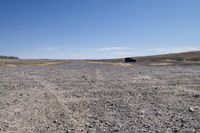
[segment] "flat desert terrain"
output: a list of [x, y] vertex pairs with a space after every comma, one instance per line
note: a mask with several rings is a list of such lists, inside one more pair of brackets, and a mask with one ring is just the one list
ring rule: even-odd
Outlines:
[[53, 65], [38, 65], [6, 66], [2, 65], [0, 68], [0, 132], [3, 133], [111, 133], [115, 132], [124, 133], [140, 133], [144, 132], [153, 133], [196, 133], [200, 132], [200, 66], [196, 65], [184, 66], [164, 66], [126, 65], [114, 65], [106, 63], [94, 63], [86, 61], [70, 61], [67, 63], [57, 63]]

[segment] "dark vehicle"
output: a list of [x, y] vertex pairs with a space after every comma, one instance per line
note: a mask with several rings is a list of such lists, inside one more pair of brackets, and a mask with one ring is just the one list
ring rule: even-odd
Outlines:
[[135, 59], [128, 57], [126, 58], [125, 59], [125, 63], [131, 63], [129, 62], [135, 63], [137, 61]]

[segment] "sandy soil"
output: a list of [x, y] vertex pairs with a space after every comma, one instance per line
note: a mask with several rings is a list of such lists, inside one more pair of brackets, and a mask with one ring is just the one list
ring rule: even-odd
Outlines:
[[125, 133], [150, 132], [167, 132], [171, 133], [184, 132], [193, 133], [200, 132], [200, 66], [138, 66], [128, 67], [89, 63], [75, 61], [70, 63], [52, 66], [31, 66], [9, 67], [0, 67], [0, 132], [11, 133], [96, 133], [110, 133], [114, 132]]

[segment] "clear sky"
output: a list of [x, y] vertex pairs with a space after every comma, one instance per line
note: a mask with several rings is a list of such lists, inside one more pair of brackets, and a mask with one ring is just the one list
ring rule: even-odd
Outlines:
[[147, 55], [194, 50], [200, 50], [200, 0], [0, 0], [0, 55], [10, 55], [17, 56], [21, 58], [64, 58], [69, 59], [76, 58], [113, 58], [130, 56]]

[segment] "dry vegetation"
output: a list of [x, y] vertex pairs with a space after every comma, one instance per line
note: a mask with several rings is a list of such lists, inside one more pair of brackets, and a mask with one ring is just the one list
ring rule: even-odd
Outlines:
[[92, 60], [94, 61], [82, 61], [82, 62], [94, 64], [102, 64], [114, 66], [118, 66], [131, 67], [134, 65], [132, 64], [125, 63], [119, 62], [110, 62], [100, 61], [96, 61]]
[[27, 60], [11, 59], [0, 59], [0, 67], [5, 66], [3, 67], [8, 66], [21, 66], [25, 65], [30, 66], [42, 66], [55, 65], [68, 63], [68, 61], [64, 60]]

